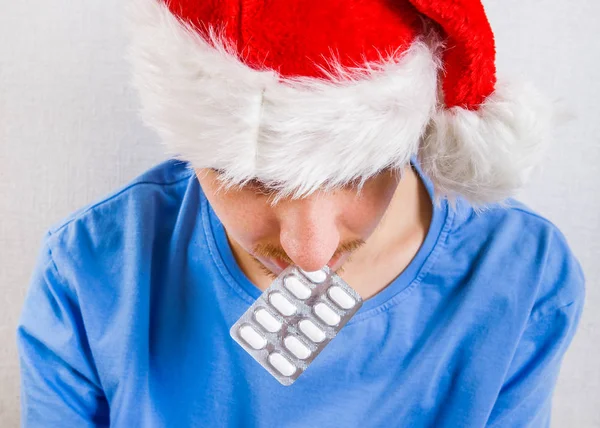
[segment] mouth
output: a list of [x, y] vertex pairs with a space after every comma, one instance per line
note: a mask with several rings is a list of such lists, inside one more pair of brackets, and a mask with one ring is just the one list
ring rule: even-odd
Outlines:
[[[276, 275], [280, 275], [291, 264], [280, 259], [274, 258], [258, 258], [261, 262], [266, 267]], [[347, 253], [339, 254], [333, 257], [326, 265], [333, 271], [337, 271], [343, 262], [347, 257]]]
[[284, 261], [279, 259], [268, 259], [273, 263], [277, 266], [277, 267], [281, 269], [281, 271], [285, 270], [289, 265], [290, 267], [290, 263]]

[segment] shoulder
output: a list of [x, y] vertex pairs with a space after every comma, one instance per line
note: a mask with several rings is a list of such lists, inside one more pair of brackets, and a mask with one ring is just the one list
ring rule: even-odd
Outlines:
[[193, 171], [187, 163], [174, 160], [169, 160], [155, 166], [142, 174], [130, 182], [105, 196], [99, 200], [85, 206], [75, 211], [49, 229], [51, 235], [59, 233], [64, 229], [77, 222], [94, 216], [94, 214], [107, 208], [127, 210], [126, 203], [136, 199], [141, 199], [151, 194], [168, 193], [172, 193], [177, 191], [176, 185], [186, 181], [193, 177]]
[[156, 166], [100, 200], [78, 210], [49, 230], [45, 241], [51, 255], [60, 272], [76, 272], [80, 275], [84, 275], [88, 272], [110, 272], [119, 266], [147, 259], [155, 246], [166, 240], [173, 233], [181, 210], [189, 207], [186, 196], [190, 191], [199, 189], [195, 185], [194, 172], [186, 163], [170, 160]]
[[458, 201], [454, 214], [453, 226], [448, 239], [451, 250], [459, 254], [467, 254], [476, 268], [491, 271], [496, 277], [496, 282], [521, 296], [531, 299], [531, 316], [542, 316], [546, 313], [573, 303], [582, 304], [584, 297], [584, 275], [580, 264], [565, 236], [558, 227], [546, 218], [519, 201], [509, 199], [505, 204], [492, 206], [476, 212], [463, 201]]

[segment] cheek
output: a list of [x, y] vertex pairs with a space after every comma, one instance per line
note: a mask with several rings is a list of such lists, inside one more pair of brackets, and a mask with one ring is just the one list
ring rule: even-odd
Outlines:
[[349, 229], [355, 233], [360, 233], [365, 238], [371, 234], [379, 224], [389, 206], [392, 199], [397, 188], [398, 182], [394, 179], [389, 179], [366, 185], [363, 190], [359, 195], [355, 195], [347, 205], [347, 209], [345, 210], [344, 223]]
[[268, 205], [260, 198], [256, 197], [255, 193], [243, 190], [221, 191], [217, 193], [218, 186], [215, 180], [202, 179], [201, 183], [203, 190], [213, 209], [231, 237], [246, 249], [250, 249], [257, 243], [269, 236], [277, 233], [277, 223]]

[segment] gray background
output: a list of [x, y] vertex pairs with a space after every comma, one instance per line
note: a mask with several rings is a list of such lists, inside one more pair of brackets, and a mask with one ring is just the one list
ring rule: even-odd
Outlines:
[[[0, 0], [0, 426], [11, 427], [18, 426], [19, 380], [15, 343], [15, 327], [41, 237], [47, 228], [75, 209], [95, 200], [128, 181], [164, 157], [156, 136], [144, 128], [137, 116], [138, 100], [128, 85], [128, 68], [123, 59], [126, 37], [122, 24], [123, 0], [51, 1], [36, 0], [22, 1]], [[556, 140], [540, 171], [521, 198], [560, 227], [583, 264], [587, 279], [587, 301], [579, 331], [565, 359], [554, 401], [554, 427], [600, 427], [600, 310], [600, 294], [597, 284], [600, 279], [600, 192], [597, 184], [600, 159], [600, 123], [599, 119], [600, 81], [596, 74], [600, 63], [597, 20], [600, 15], [600, 2], [589, 0], [528, 0], [486, 0], [485, 5], [497, 37], [499, 70], [503, 75], [527, 76], [543, 90], [570, 108], [576, 117], [556, 133]]]

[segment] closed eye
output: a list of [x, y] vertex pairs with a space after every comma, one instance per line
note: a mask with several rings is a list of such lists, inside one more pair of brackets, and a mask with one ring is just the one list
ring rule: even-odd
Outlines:
[[[274, 190], [270, 188], [264, 183], [256, 179], [254, 179], [247, 182], [243, 187], [245, 189], [252, 190], [260, 194], [268, 196], [273, 194]], [[218, 175], [222, 175], [224, 171], [217, 169], [212, 168], [210, 169]]]

